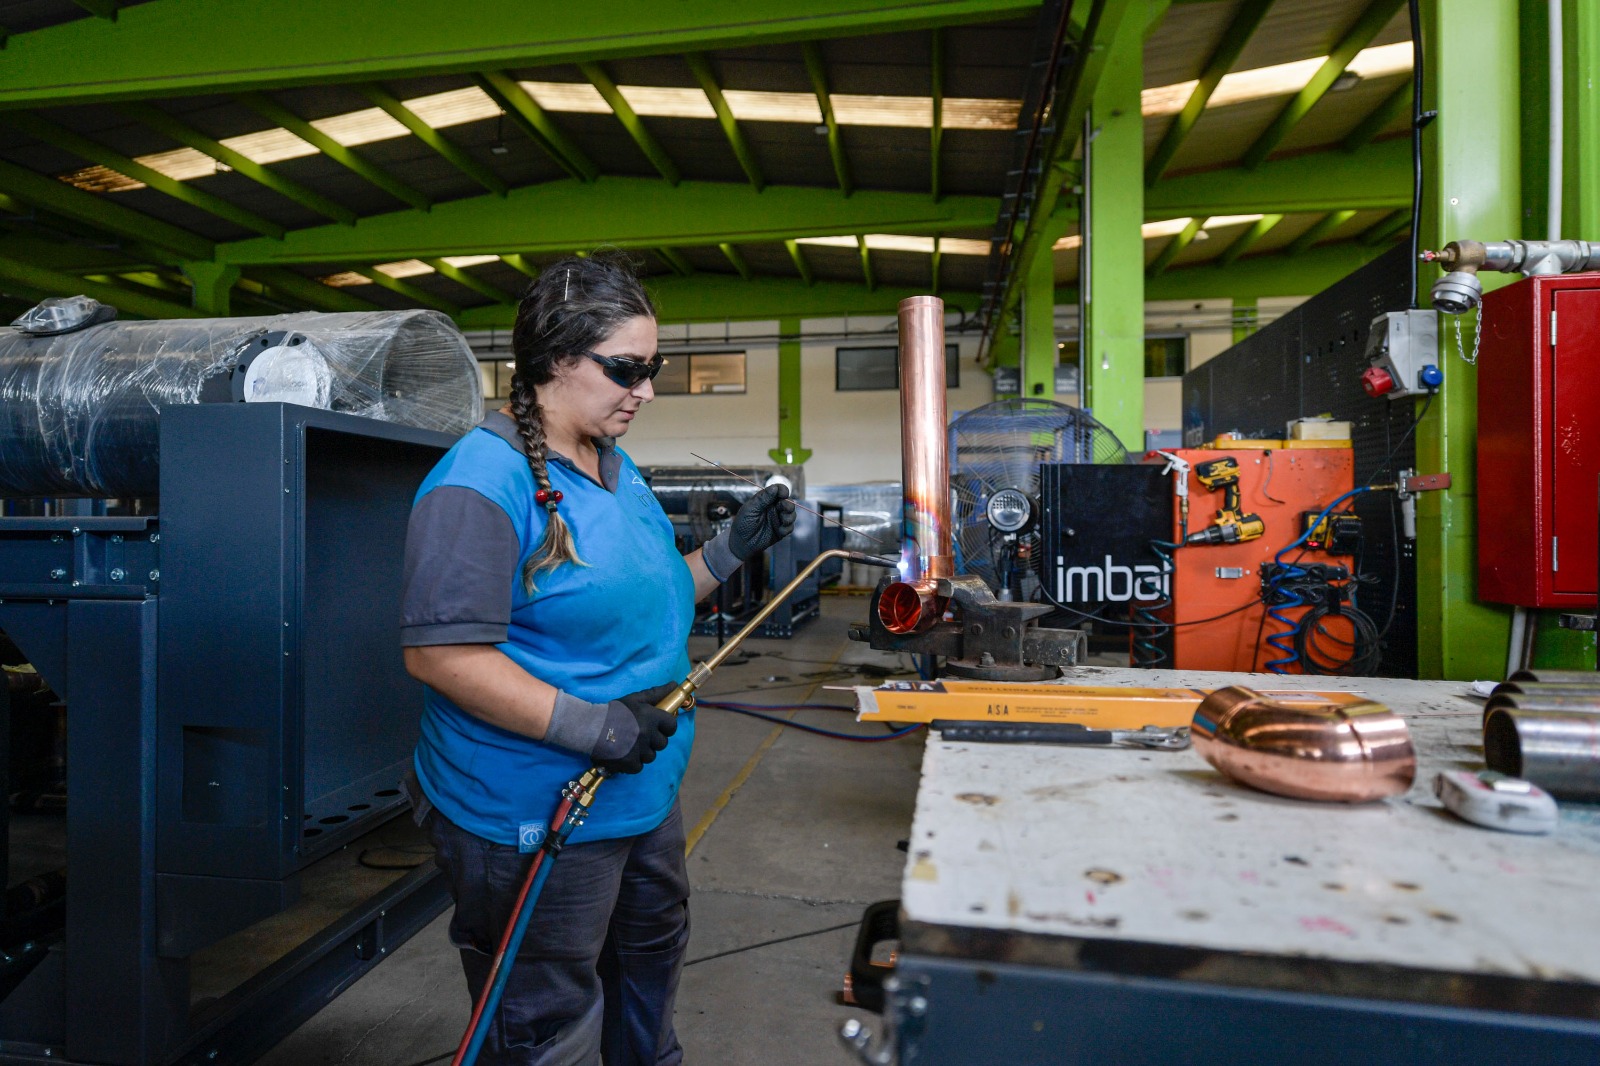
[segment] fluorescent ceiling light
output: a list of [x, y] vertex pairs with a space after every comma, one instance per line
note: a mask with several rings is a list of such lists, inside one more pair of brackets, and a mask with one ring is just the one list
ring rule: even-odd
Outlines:
[[[1177, 235], [1189, 225], [1191, 218], [1179, 218], [1145, 223], [1141, 228], [1141, 237], [1146, 240]], [[1081, 247], [1082, 241], [1081, 235], [1074, 234], [1060, 238], [1051, 248], [1056, 251], [1074, 250]], [[1195, 239], [1205, 239], [1206, 231], [1200, 230]]]
[[[1320, 56], [1298, 61], [1230, 73], [1222, 78], [1207, 103], [1208, 109], [1298, 93], [1328, 58]], [[1363, 79], [1382, 77], [1406, 72], [1411, 69], [1412, 46], [1409, 41], [1364, 49], [1355, 56], [1346, 68]], [[1199, 82], [1192, 80], [1143, 90], [1141, 96], [1143, 116], [1173, 115], [1181, 112]]]
[[452, 266], [459, 268], [469, 267], [499, 261], [500, 256], [491, 254], [481, 254], [477, 255], [442, 256], [443, 261]]
[[[934, 237], [887, 234], [866, 234], [865, 242], [869, 250], [896, 251], [930, 254], [934, 251]], [[949, 237], [940, 239], [939, 248], [942, 255], [988, 256], [990, 249], [990, 242], [983, 240]], [[855, 249], [858, 247], [856, 235], [839, 235], [837, 236], [805, 237], [796, 239], [798, 244]]]

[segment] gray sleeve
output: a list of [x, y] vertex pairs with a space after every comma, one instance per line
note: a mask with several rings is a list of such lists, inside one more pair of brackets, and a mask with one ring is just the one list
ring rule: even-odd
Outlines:
[[402, 646], [415, 646], [503, 642], [507, 639], [511, 608], [511, 589], [522, 550], [510, 518], [501, 507], [473, 489], [443, 485], [427, 493], [413, 508], [407, 533], [401, 622]]

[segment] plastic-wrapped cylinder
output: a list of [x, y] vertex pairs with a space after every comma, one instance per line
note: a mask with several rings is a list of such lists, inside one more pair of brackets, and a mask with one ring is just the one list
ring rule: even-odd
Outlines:
[[159, 492], [159, 410], [166, 405], [218, 402], [286, 401], [454, 434], [465, 433], [482, 418], [481, 386], [475, 359], [463, 336], [448, 318], [434, 311], [409, 310], [388, 312], [303, 313], [268, 317], [110, 322], [55, 336], [36, 336], [0, 328], [0, 496], [152, 497]]

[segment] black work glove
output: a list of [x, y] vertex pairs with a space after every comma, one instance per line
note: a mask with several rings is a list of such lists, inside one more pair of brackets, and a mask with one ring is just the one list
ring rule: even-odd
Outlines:
[[713, 577], [723, 581], [741, 564], [758, 553], [766, 550], [794, 531], [796, 508], [787, 485], [777, 483], [768, 486], [746, 500], [734, 517], [729, 529], [718, 535], [704, 546], [703, 558]]
[[559, 691], [543, 741], [592, 758], [596, 766], [615, 774], [635, 774], [653, 760], [677, 729], [677, 716], [661, 710], [654, 705], [676, 689], [676, 684], [666, 684], [631, 694], [605, 704], [592, 703]]

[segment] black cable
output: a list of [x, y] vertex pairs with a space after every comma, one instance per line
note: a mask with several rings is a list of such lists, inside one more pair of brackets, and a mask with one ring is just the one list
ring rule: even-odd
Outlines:
[[1421, 408], [1404, 433], [1385, 457], [1378, 469], [1368, 483], [1368, 487], [1376, 485], [1385, 473], [1389, 472], [1390, 465], [1395, 457], [1415, 431], [1426, 416], [1436, 394], [1436, 390], [1429, 390]]
[[1420, 254], [1420, 225], [1423, 191], [1422, 129], [1436, 116], [1437, 112], [1424, 112], [1422, 108], [1424, 83], [1424, 54], [1420, 0], [1409, 0], [1408, 4], [1413, 56], [1413, 90], [1411, 134], [1413, 185], [1409, 275], [1409, 308], [1418, 309], [1417, 277]]
[[[1170, 629], [1213, 622], [1236, 614], [1255, 606], [1258, 601], [1253, 600], [1241, 606], [1211, 617], [1171, 623], [1158, 622], [1148, 623], [1107, 619], [1097, 612], [1085, 612], [1063, 605], [1052, 596], [1041, 586], [1041, 594], [1058, 610], [1085, 620], [1104, 624], [1138, 628], [1159, 628]], [[1098, 610], [1105, 610], [1109, 604]]]
[[686, 967], [768, 946], [771, 946], [855, 927], [860, 924], [859, 919], [823, 928], [776, 938], [715, 953], [687, 961], [682, 965]]
[[[1363, 611], [1346, 605], [1336, 610], [1324, 604], [1318, 604], [1310, 609], [1301, 620], [1293, 644], [1303, 670], [1309, 674], [1346, 676], [1353, 675], [1365, 676], [1374, 672], [1381, 663], [1382, 647], [1376, 624]], [[1312, 633], [1317, 633], [1351, 649], [1351, 654], [1341, 662], [1325, 656], [1320, 662]], [[1326, 631], [1321, 624], [1323, 619], [1336, 614], [1349, 620], [1356, 638], [1348, 643]]]

